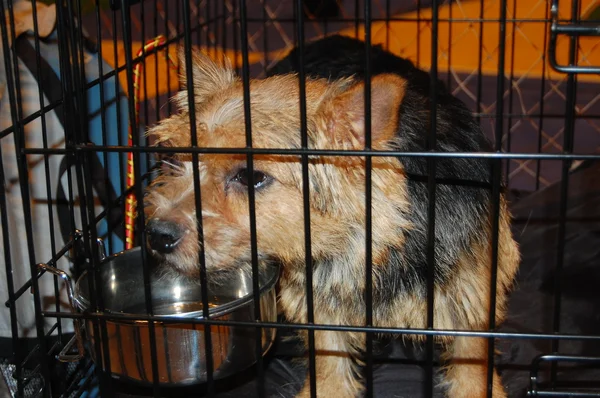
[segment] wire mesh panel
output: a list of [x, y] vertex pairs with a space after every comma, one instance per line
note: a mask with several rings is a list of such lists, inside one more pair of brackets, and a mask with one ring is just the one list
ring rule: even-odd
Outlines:
[[378, 396], [600, 396], [600, 345], [598, 281], [600, 107], [598, 90], [600, 3], [596, 0], [374, 1], [326, 0], [92, 0], [41, 1], [5, 0], [0, 4], [3, 61], [0, 67], [0, 172], [5, 186], [0, 194], [1, 258], [0, 392], [17, 397], [50, 396]]

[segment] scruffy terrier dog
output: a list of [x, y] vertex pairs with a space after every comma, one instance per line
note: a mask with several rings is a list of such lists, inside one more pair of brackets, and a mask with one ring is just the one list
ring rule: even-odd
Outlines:
[[[152, 185], [145, 200], [148, 244], [153, 255], [165, 266], [192, 277], [198, 277], [199, 249], [192, 168], [199, 167], [202, 201], [203, 246], [208, 272], [249, 265], [251, 260], [248, 186], [250, 179], [245, 155], [200, 154], [198, 164], [191, 164], [191, 154], [176, 154], [169, 170]], [[491, 167], [488, 160], [472, 158], [438, 158], [436, 179], [435, 232], [434, 328], [445, 329], [484, 330], [489, 326], [492, 261], [492, 220]], [[425, 328], [427, 319], [427, 160], [419, 157], [372, 157], [372, 194], [373, 324], [382, 327]], [[311, 156], [309, 160], [310, 211], [315, 319], [318, 324], [365, 325], [365, 157], [356, 156]], [[292, 322], [306, 323], [304, 207], [300, 155], [254, 155], [253, 183], [255, 190], [258, 257], [262, 264], [272, 260], [282, 264], [279, 298], [285, 316]], [[363, 150], [365, 145], [364, 84], [365, 46], [361, 41], [336, 36], [307, 44], [305, 54], [308, 148], [334, 150]], [[371, 55], [371, 134], [373, 150], [425, 151], [430, 127], [430, 76], [409, 62], [374, 46]], [[222, 66], [199, 54], [193, 54], [193, 78], [198, 147], [241, 148], [246, 146], [242, 81], [226, 62]], [[271, 70], [267, 78], [250, 82], [253, 148], [301, 148], [298, 66], [296, 49]], [[358, 364], [365, 345], [365, 334], [334, 331], [315, 331], [317, 389], [318, 397], [355, 397], [363, 391]], [[448, 361], [443, 378], [448, 397], [484, 397], [487, 391], [487, 339], [470, 337], [437, 337]], [[465, 105], [449, 93], [440, 82], [436, 109], [437, 151], [480, 152], [491, 148]], [[519, 263], [519, 253], [509, 227], [510, 217], [503, 196], [500, 203], [496, 322], [503, 320], [506, 297]], [[181, 147], [191, 146], [187, 89], [175, 96], [180, 111], [148, 131], [160, 146]], [[494, 372], [493, 397], [506, 396], [499, 377]], [[308, 379], [299, 396], [310, 396]]]

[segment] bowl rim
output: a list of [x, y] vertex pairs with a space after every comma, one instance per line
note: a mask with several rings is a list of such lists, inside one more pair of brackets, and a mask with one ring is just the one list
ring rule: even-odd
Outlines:
[[[209, 318], [214, 318], [224, 316], [249, 303], [254, 301], [254, 292], [252, 291], [247, 294], [211, 308], [209, 308]], [[82, 293], [82, 288], [80, 287], [90, 270], [85, 270], [79, 277], [76, 282], [73, 291], [73, 300], [80, 311], [85, 312], [89, 310], [91, 303]], [[269, 277], [259, 289], [259, 298], [262, 298], [265, 293], [273, 289], [279, 278], [280, 265], [273, 263], [266, 263], [265, 266], [270, 273]], [[154, 316], [163, 318], [204, 319], [203, 310], [197, 310], [188, 312], [176, 314], [163, 314]], [[107, 257], [100, 262], [98, 268], [99, 268], [111, 262], [117, 257], [125, 255], [132, 255], [136, 252], [141, 252], [140, 246], [128, 250], [124, 250]], [[131, 313], [120, 311], [114, 311], [105, 307], [104, 312], [126, 316], [147, 315], [147, 313]], [[148, 322], [145, 320], [130, 320], [124, 319], [117, 322], [133, 323]]]

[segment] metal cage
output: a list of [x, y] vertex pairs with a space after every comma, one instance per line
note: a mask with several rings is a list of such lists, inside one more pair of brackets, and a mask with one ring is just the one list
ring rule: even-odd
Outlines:
[[[154, 148], [143, 131], [176, 111], [170, 98], [180, 90], [176, 49], [181, 46], [188, 55], [193, 51], [228, 56], [243, 82], [246, 124], [250, 127], [249, 79], [264, 77], [266, 70], [291, 48], [338, 31], [365, 41], [365, 50], [379, 44], [432, 73], [430, 101], [435, 108], [437, 85], [442, 83], [469, 108], [494, 146], [489, 153], [399, 152], [392, 156], [427, 158], [430, 165], [444, 156], [485, 158], [493, 165], [494, 207], [497, 211], [501, 183], [506, 183], [515, 219], [514, 233], [523, 240], [524, 257], [552, 274], [521, 274], [514, 304], [508, 304], [515, 321], [478, 331], [433, 329], [433, 302], [429, 299], [427, 329], [377, 327], [372, 325], [372, 307], [367, 299], [366, 326], [315, 325], [310, 272], [307, 278], [308, 323], [262, 322], [258, 305], [248, 321], [227, 321], [195, 318], [184, 321], [201, 331], [240, 325], [258, 332], [273, 327], [280, 337], [302, 329], [309, 335], [307, 375], [315, 381], [314, 330], [365, 331], [367, 342], [363, 368], [366, 396], [389, 396], [411, 380], [419, 387], [407, 396], [438, 396], [439, 359], [433, 336], [478, 336], [488, 338], [488, 363], [495, 362], [508, 384], [509, 396], [600, 396], [600, 331], [597, 316], [600, 304], [594, 284], [600, 277], [598, 243], [600, 223], [593, 199], [599, 197], [594, 174], [600, 158], [600, 56], [600, 0], [456, 0], [452, 1], [348, 0], [97, 0], [31, 1], [3, 0], [0, 5], [3, 58], [0, 105], [1, 172], [4, 188], [0, 194], [0, 218], [2, 226], [3, 331], [0, 337], [0, 392], [14, 397], [145, 396], [293, 396], [303, 384], [292, 350], [282, 344], [265, 358], [256, 343], [256, 365], [224, 385], [213, 378], [213, 362], [208, 363], [206, 384], [177, 390], [159, 384], [156, 346], [152, 342], [147, 366], [148, 384], [143, 388], [112, 377], [106, 372], [112, 359], [102, 342], [112, 321], [125, 317], [104, 310], [104, 295], [91, 293], [91, 311], [72, 312], [73, 295], [68, 282], [86, 272], [96, 276], [103, 258], [145, 241], [143, 212], [134, 218], [132, 209], [143, 202], [145, 188], [161, 165], [157, 159], [172, 148]], [[246, 156], [250, 170], [254, 153], [296, 154], [303, 158], [304, 206], [308, 209], [308, 158], [315, 153], [307, 149], [305, 73], [299, 66], [303, 148], [261, 152], [252, 148], [252, 130], [246, 129], [246, 146], [229, 151]], [[150, 322], [150, 343], [174, 320], [147, 312], [137, 319]], [[423, 346], [382, 341], [378, 335], [423, 336]], [[371, 232], [366, 232], [366, 287], [372, 285]], [[305, 211], [306, 267], [311, 270], [310, 210]], [[251, 207], [253, 273], [257, 275], [255, 210]], [[214, 149], [198, 147], [192, 137], [192, 148], [185, 149], [194, 159]], [[365, 157], [368, 168], [376, 153], [369, 147], [350, 154]], [[85, 344], [75, 338], [83, 332], [101, 337]], [[147, 310], [152, 307], [150, 282], [144, 278]], [[212, 353], [211, 333], [204, 333], [203, 351]], [[428, 178], [429, 198], [436, 196], [435, 180]], [[366, 209], [370, 209], [370, 180], [365, 186]], [[433, 295], [433, 268], [430, 264], [428, 294]], [[195, 131], [195, 107], [190, 107], [191, 130]], [[253, 299], [258, 302], [258, 280], [254, 279]], [[538, 287], [544, 294], [538, 298], [528, 294]], [[497, 233], [491, 250], [498, 256]], [[327, 150], [320, 155], [349, 155]], [[427, 257], [434, 262], [432, 242]], [[435, 141], [435, 128], [426, 133]], [[202, 197], [196, 180], [196, 198]], [[488, 397], [492, 380], [488, 373]]]

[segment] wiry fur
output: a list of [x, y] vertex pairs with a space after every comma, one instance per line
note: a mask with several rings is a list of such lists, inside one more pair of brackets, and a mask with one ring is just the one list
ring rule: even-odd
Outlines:
[[[489, 324], [491, 265], [491, 196], [490, 169], [486, 159], [438, 159], [435, 234], [434, 328], [484, 330]], [[426, 328], [427, 258], [427, 170], [424, 158], [372, 157], [373, 317], [376, 326]], [[309, 165], [310, 207], [315, 323], [337, 325], [365, 325], [365, 158], [340, 156], [311, 156]], [[158, 179], [145, 199], [147, 220], [167, 219], [183, 226], [187, 235], [173, 253], [153, 253], [166, 266], [193, 277], [198, 275], [198, 233], [196, 224], [193, 167], [200, 167], [202, 198], [203, 247], [209, 271], [250, 265], [250, 227], [247, 189], [234, 176], [247, 166], [245, 155], [201, 154], [200, 163], [192, 166], [190, 154], [177, 154], [175, 172]], [[289, 321], [306, 323], [304, 219], [301, 158], [293, 155], [254, 155], [254, 169], [270, 177], [266, 183], [256, 188], [256, 223], [258, 252], [261, 263], [273, 260], [284, 264], [280, 284], [280, 303]], [[365, 47], [358, 41], [333, 37], [306, 47], [308, 147], [319, 149], [362, 149], [364, 145], [364, 74], [360, 57]], [[372, 147], [377, 150], [425, 150], [429, 124], [428, 76], [408, 62], [374, 47], [371, 108]], [[221, 66], [195, 53], [193, 73], [198, 146], [224, 148], [245, 147], [245, 134], [242, 84], [227, 65]], [[250, 81], [253, 148], [300, 148], [299, 81], [294, 72], [293, 53], [274, 68], [273, 77]], [[315, 332], [318, 396], [355, 397], [362, 389], [357, 361], [364, 347], [364, 334], [319, 330]], [[450, 363], [445, 376], [449, 397], [485, 397], [487, 344], [484, 339], [440, 337]], [[437, 116], [438, 151], [482, 151], [489, 147], [465, 106], [440, 87]], [[496, 321], [502, 321], [506, 296], [520, 260], [517, 247], [510, 233], [508, 209], [503, 198], [500, 204], [500, 219]], [[184, 147], [191, 143], [186, 93], [178, 96], [180, 112], [148, 131], [161, 146]], [[494, 375], [493, 396], [505, 396], [498, 375]], [[309, 396], [308, 381], [300, 396]]]

